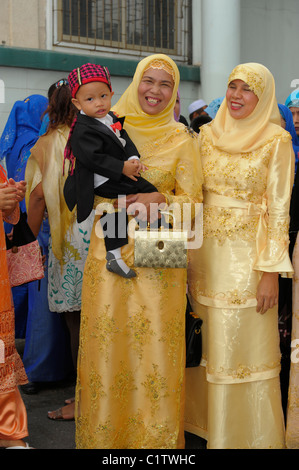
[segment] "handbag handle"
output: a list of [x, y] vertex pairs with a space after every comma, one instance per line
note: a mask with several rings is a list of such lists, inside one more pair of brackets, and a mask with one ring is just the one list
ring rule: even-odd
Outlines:
[[[167, 224], [172, 227], [175, 225], [175, 218], [174, 214], [168, 211], [161, 211], [163, 210], [159, 211], [162, 214], [169, 215], [173, 220], [173, 224]], [[140, 228], [139, 222], [138, 222], [135, 228], [135, 231], [144, 230], [151, 230], [150, 223], [151, 222], [147, 222], [147, 226], [146, 229]], [[161, 225], [157, 228], [161, 230], [163, 226]]]
[[13, 247], [17, 247], [26, 245], [35, 241], [36, 239], [29, 226], [26, 219], [26, 214], [20, 211], [20, 217], [18, 222], [13, 228], [13, 235], [11, 240], [6, 236], [6, 249], [12, 249]]

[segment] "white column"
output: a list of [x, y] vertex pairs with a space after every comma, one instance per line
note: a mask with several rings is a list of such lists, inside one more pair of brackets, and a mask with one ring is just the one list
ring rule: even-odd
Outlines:
[[202, 21], [202, 0], [192, 0], [192, 34], [193, 32], [192, 41], [192, 45], [193, 65], [200, 65], [202, 61], [202, 33], [201, 29]]
[[202, 16], [201, 20], [202, 36], [202, 53], [201, 72], [202, 98], [208, 103], [214, 99], [224, 95], [226, 90], [227, 80], [230, 73], [234, 67], [240, 63], [240, 0], [202, 0]]

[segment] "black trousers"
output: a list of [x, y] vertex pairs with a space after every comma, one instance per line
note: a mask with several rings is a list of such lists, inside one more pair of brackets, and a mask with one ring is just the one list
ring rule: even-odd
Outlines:
[[[100, 218], [104, 236], [106, 251], [110, 251], [122, 247], [128, 243], [128, 233], [127, 229], [128, 223], [128, 218], [126, 209], [122, 209], [118, 212], [105, 214]], [[120, 196], [126, 196], [132, 194], [157, 192], [156, 187], [140, 176], [136, 182], [125, 176], [121, 176], [121, 181], [117, 182], [110, 180], [94, 189], [95, 194], [102, 197], [110, 199], [118, 198]]]

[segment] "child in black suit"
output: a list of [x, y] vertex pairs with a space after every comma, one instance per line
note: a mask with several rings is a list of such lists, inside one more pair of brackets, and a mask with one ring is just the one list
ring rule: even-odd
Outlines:
[[[157, 192], [156, 188], [146, 180], [140, 177], [140, 171], [144, 171], [145, 167], [140, 163], [138, 151], [126, 132], [122, 127], [125, 118], [118, 119], [110, 110], [113, 95], [108, 68], [94, 64], [86, 64], [72, 71], [68, 78], [73, 98], [73, 102], [79, 111], [78, 115], [71, 129], [69, 138], [65, 153], [65, 158], [71, 160], [69, 175], [65, 183], [64, 192], [66, 203], [71, 211], [77, 204], [77, 218], [79, 223], [85, 220], [93, 209], [94, 194], [110, 199], [124, 195]], [[117, 213], [105, 215], [105, 224], [102, 224], [106, 249], [107, 269], [126, 278], [136, 277], [135, 271], [129, 268], [121, 257], [121, 247], [128, 243], [127, 226], [127, 213], [124, 218]], [[119, 237], [118, 223], [121, 219], [126, 221], [125, 233]], [[108, 233], [112, 217], [114, 227], [113, 234]]]

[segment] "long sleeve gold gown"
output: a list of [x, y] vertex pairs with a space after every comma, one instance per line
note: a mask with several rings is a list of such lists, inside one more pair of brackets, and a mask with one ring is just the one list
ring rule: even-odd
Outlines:
[[[96, 215], [83, 280], [80, 342], [76, 394], [76, 448], [95, 449], [172, 449], [184, 447], [185, 347], [185, 318], [187, 269], [134, 268], [138, 276], [132, 279], [125, 279], [106, 270], [106, 252], [103, 239], [98, 236], [101, 229], [98, 215]], [[198, 137], [182, 124], [174, 122], [174, 109], [179, 83], [179, 71], [173, 60], [162, 54], [146, 57], [138, 65], [131, 84], [113, 109], [120, 116], [125, 116], [125, 128], [139, 151], [142, 163], [148, 168], [142, 175], [156, 186], [157, 190], [164, 194], [169, 206], [176, 202], [180, 212], [184, 203], [193, 207], [202, 201], [202, 172], [199, 157]], [[148, 115], [141, 109], [137, 91], [145, 70], [153, 66], [166, 69], [173, 76], [174, 82], [171, 99], [164, 110], [154, 115]], [[133, 267], [134, 239], [129, 237], [129, 243], [122, 248], [122, 257], [128, 266]], [[96, 197], [94, 205], [109, 201]]]
[[204, 128], [200, 135], [204, 182], [204, 242], [200, 249], [191, 251], [188, 284], [194, 309], [203, 319], [203, 359], [200, 367], [186, 370], [186, 429], [208, 440], [208, 448], [284, 448], [284, 426], [279, 383], [280, 359], [277, 307], [267, 311], [264, 315], [256, 312], [256, 296], [257, 286], [263, 271], [291, 274], [293, 270], [288, 254], [289, 201], [293, 179], [294, 161], [289, 136], [271, 138], [262, 148], [246, 153], [230, 154], [211, 146], [207, 141]]
[[[76, 396], [77, 403], [76, 434], [77, 448], [137, 449], [142, 448], [184, 448], [184, 440], [185, 316], [186, 283], [187, 275], [186, 269], [171, 269], [135, 268], [138, 277], [127, 280], [106, 270], [106, 253], [103, 239], [97, 237], [96, 228], [100, 217], [96, 214], [84, 275], [82, 297], [81, 328]], [[195, 171], [198, 165], [195, 160], [198, 156], [198, 139], [182, 127], [169, 136], [163, 144], [150, 144], [149, 157], [141, 159], [149, 169], [143, 175], [161, 192], [165, 194], [170, 204], [177, 201], [179, 204], [201, 202], [202, 194], [200, 174]], [[129, 238], [129, 244], [122, 248], [122, 257], [128, 266], [133, 266], [133, 239]], [[95, 206], [104, 200], [96, 196]], [[158, 150], [165, 150], [164, 157]], [[141, 148], [141, 155], [148, 153]], [[170, 148], [176, 149], [176, 154]]]

